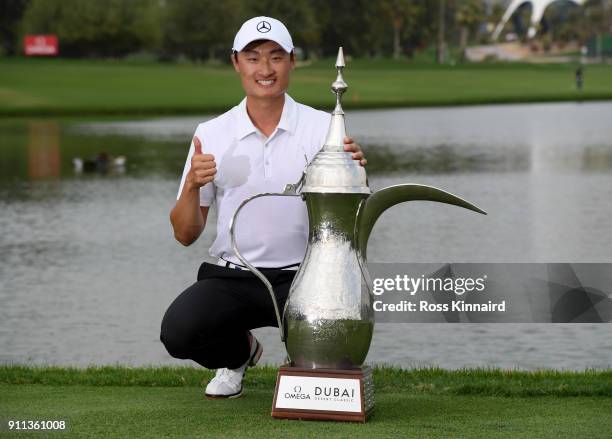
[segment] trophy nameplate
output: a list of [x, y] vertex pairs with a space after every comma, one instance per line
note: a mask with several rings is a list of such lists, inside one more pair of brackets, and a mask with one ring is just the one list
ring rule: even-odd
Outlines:
[[366, 422], [373, 409], [373, 386], [371, 369], [367, 366], [359, 368], [346, 370], [334, 369], [310, 369], [287, 366], [282, 366], [278, 373], [271, 417], [285, 419], [324, 420]]

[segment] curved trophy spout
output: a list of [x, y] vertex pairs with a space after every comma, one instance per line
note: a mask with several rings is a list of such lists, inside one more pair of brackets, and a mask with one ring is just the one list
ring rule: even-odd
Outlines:
[[358, 247], [364, 260], [367, 260], [366, 253], [368, 240], [375, 223], [384, 211], [393, 206], [402, 202], [419, 200], [428, 201], [434, 201], [459, 206], [486, 215], [486, 212], [465, 200], [450, 193], [434, 187], [430, 186], [415, 184], [402, 184], [389, 187], [379, 190], [363, 201], [358, 212], [358, 220], [356, 224], [358, 240]]

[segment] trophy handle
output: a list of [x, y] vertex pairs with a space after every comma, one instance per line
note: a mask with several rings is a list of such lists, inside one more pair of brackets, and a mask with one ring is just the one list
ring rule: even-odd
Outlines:
[[230, 221], [230, 235], [232, 248], [239, 260], [254, 274], [263, 282], [267, 289], [273, 304], [282, 342], [285, 343], [286, 337], [278, 305], [272, 286], [266, 277], [255, 267], [245, 259], [238, 249], [236, 241], [235, 230], [236, 220], [241, 209], [249, 202], [257, 198], [268, 196], [299, 196], [297, 190], [303, 178], [295, 185], [291, 184], [286, 185], [284, 193], [261, 193], [250, 197], [244, 200], [235, 211]]

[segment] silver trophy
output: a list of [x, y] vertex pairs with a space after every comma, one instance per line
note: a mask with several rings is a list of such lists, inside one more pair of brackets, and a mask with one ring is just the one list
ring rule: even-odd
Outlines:
[[[283, 193], [261, 193], [246, 199], [237, 209], [230, 222], [230, 234], [235, 254], [266, 286], [273, 301], [281, 337], [286, 346], [288, 363], [280, 369], [272, 413], [274, 417], [312, 419], [329, 419], [365, 421], [373, 406], [371, 370], [363, 365], [370, 346], [374, 325], [372, 282], [367, 267], [367, 243], [375, 222], [387, 208], [406, 201], [425, 200], [455, 205], [485, 214], [481, 209], [454, 195], [434, 187], [415, 184], [404, 184], [388, 187], [373, 193], [369, 187], [365, 169], [344, 150], [345, 122], [341, 99], [348, 87], [343, 77], [344, 57], [340, 47], [336, 63], [337, 77], [330, 88], [337, 98], [325, 144], [309, 164], [297, 184], [288, 184]], [[300, 196], [306, 202], [309, 221], [308, 246], [302, 263], [293, 281], [282, 317], [271, 285], [264, 275], [241, 255], [235, 237], [234, 228], [240, 211], [249, 201], [264, 196]]]

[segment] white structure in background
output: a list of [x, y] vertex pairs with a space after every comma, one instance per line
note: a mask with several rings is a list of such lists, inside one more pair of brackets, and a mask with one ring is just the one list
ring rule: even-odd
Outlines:
[[[533, 38], [537, 31], [537, 26], [543, 17], [545, 9], [552, 3], [558, 0], [512, 0], [499, 23], [496, 27], [492, 35], [492, 39], [496, 41], [501, 33], [504, 26], [511, 17], [514, 12], [521, 6], [526, 3], [531, 3], [532, 9], [530, 25], [528, 32], [528, 38]], [[584, 4], [587, 0], [568, 0], [578, 5]]]

